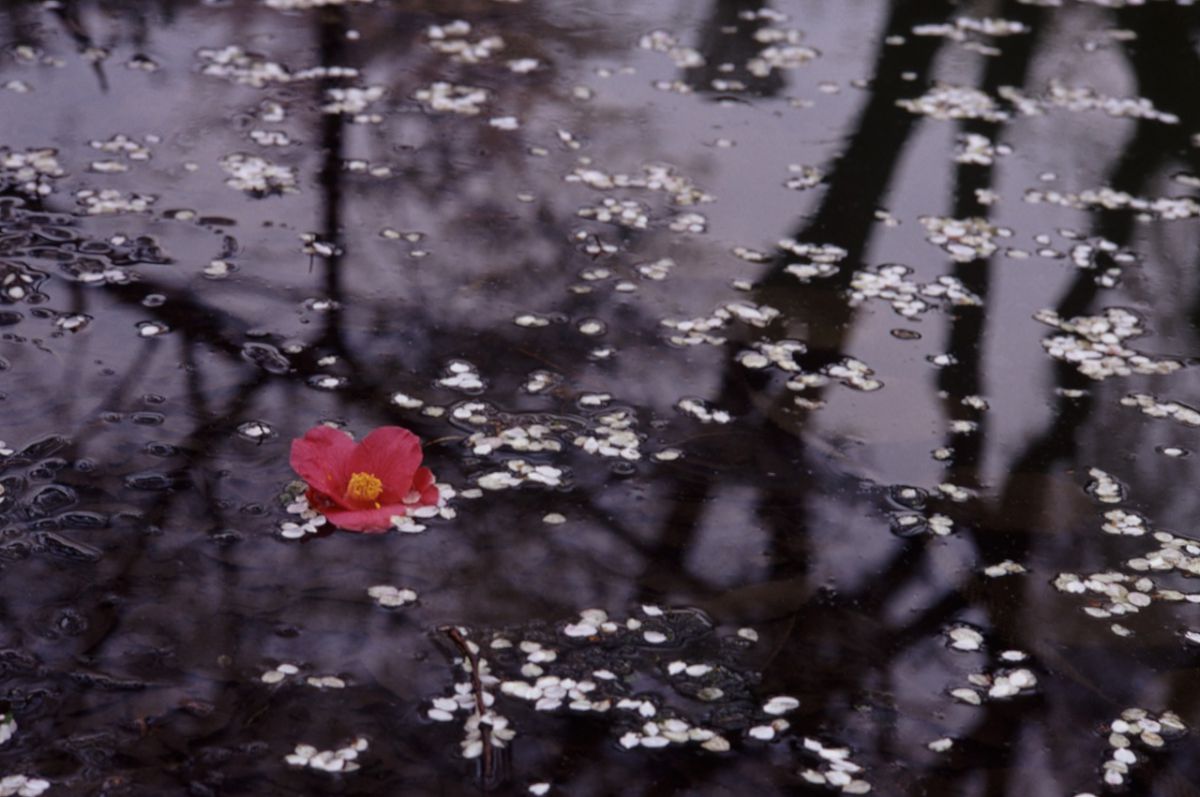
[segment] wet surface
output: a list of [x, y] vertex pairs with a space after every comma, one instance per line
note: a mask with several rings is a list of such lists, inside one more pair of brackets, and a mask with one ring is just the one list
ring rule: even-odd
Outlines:
[[[0, 795], [524, 794], [903, 794], [962, 795], [1199, 794], [1200, 537], [1195, 536], [1200, 288], [1195, 272], [1200, 210], [1199, 10], [1181, 2], [630, 2], [305, 0], [121, 3], [6, 3], [0, 13], [0, 701]], [[418, 432], [446, 505], [380, 536], [334, 531], [303, 516], [288, 461], [289, 442], [322, 421], [361, 436], [384, 424]]]

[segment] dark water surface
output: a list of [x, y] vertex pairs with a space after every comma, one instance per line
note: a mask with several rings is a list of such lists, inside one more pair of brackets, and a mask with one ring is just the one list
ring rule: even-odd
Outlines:
[[[1200, 8], [1174, 1], [586, 0], [5, 2], [0, 11], [0, 692], [12, 716], [1, 728], [0, 795], [575, 794], [1200, 795], [1200, 538], [1196, 538], [1200, 327]], [[426, 463], [454, 496], [422, 532], [304, 534], [287, 508], [289, 442], [322, 421], [362, 436], [379, 425], [405, 425], [426, 441]], [[388, 609], [367, 593], [382, 584], [418, 597]]]

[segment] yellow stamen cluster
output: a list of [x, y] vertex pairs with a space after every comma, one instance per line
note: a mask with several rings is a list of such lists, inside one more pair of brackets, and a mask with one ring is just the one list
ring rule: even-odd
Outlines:
[[380, 479], [373, 474], [362, 472], [356, 472], [351, 475], [346, 490], [346, 496], [353, 500], [374, 502], [382, 492], [383, 485]]

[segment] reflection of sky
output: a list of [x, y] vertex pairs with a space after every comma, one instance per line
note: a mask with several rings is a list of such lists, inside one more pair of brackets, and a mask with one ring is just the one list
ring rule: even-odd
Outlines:
[[[194, 50], [237, 43], [299, 69], [319, 63], [313, 14], [281, 14], [252, 6], [182, 9], [169, 23], [152, 17], [141, 50], [161, 63], [154, 75], [127, 70], [129, 21], [85, 8], [81, 19], [100, 44], [115, 40], [106, 94], [45, 13], [38, 17], [48, 53], [64, 58], [64, 68], [5, 65], [0, 78], [29, 81], [33, 94], [0, 93], [0, 135], [10, 148], [57, 145], [69, 174], [48, 206], [69, 212], [76, 187], [110, 187], [159, 193], [158, 212], [181, 207], [237, 220], [231, 227], [130, 216], [80, 220], [84, 235], [153, 234], [177, 262], [137, 269], [165, 291], [201, 302], [235, 339], [318, 340], [334, 323], [363, 370], [352, 392], [330, 393], [266, 376], [183, 327], [158, 341], [138, 341], [134, 324], [152, 314], [103, 287], [74, 290], [52, 278], [49, 307], [95, 315], [87, 331], [50, 339], [50, 321], [28, 317], [17, 331], [46, 342], [1, 341], [0, 353], [12, 363], [2, 438], [13, 444], [60, 432], [100, 465], [93, 505], [148, 512], [160, 529], [94, 536], [104, 556], [90, 576], [61, 579], [53, 560], [30, 559], [39, 604], [68, 606], [84, 579], [123, 595], [125, 631], [79, 642], [114, 672], [154, 645], [176, 645], [182, 669], [204, 674], [165, 680], [170, 697], [139, 697], [139, 711], [158, 711], [189, 689], [223, 699], [212, 653], [220, 649], [248, 673], [268, 659], [310, 658], [321, 671], [348, 671], [410, 705], [445, 687], [445, 672], [422, 633], [439, 623], [503, 623], [558, 618], [595, 604], [616, 612], [639, 598], [707, 607], [720, 623], [764, 623], [772, 687], [798, 693], [877, 756], [876, 767], [922, 755], [925, 738], [972, 726], [973, 716], [940, 692], [975, 666], [941, 650], [938, 624], [863, 683], [810, 683], [793, 655], [811, 641], [815, 661], [845, 657], [847, 671], [881, 656], [872, 643], [944, 597], [993, 551], [966, 534], [938, 543], [890, 576], [903, 583], [883, 602], [823, 615], [808, 600], [822, 586], [832, 594], [870, 592], [906, 545], [893, 537], [870, 483], [930, 486], [958, 477], [929, 456], [948, 436], [937, 371], [924, 359], [947, 346], [949, 314], [937, 308], [910, 322], [875, 301], [853, 314], [841, 351], [870, 365], [886, 389], [861, 394], [833, 384], [822, 393], [829, 406], [809, 415], [771, 410], [780, 386], [750, 388], [745, 414], [730, 428], [702, 427], [671, 409], [681, 396], [724, 397], [729, 350], [666, 347], [658, 321], [703, 316], [723, 302], [752, 298], [729, 287], [766, 271], [731, 254], [736, 245], [767, 251], [814, 216], [825, 192], [784, 189], [789, 163], [833, 167], [871, 94], [850, 81], [869, 78], [886, 9], [879, 3], [796, 3], [786, 8], [822, 57], [787, 74], [780, 95], [729, 103], [649, 87], [681, 76], [665, 55], [636, 49], [637, 37], [658, 27], [699, 42], [708, 3], [531, 4], [495, 16], [515, 55], [537, 51], [552, 64], [547, 74], [518, 79], [491, 66], [461, 71], [461, 81], [494, 87], [496, 99], [478, 119], [426, 115], [407, 97], [442, 74], [445, 60], [418, 41], [427, 19], [386, 6], [356, 8], [350, 16], [364, 40], [343, 45], [347, 60], [389, 90], [381, 126], [342, 125], [343, 155], [392, 164], [397, 178], [341, 177], [342, 315], [323, 316], [301, 306], [325, 293], [325, 263], [301, 253], [300, 233], [325, 231], [318, 81], [258, 91], [197, 74]], [[1119, 475], [1152, 518], [1186, 533], [1195, 503], [1185, 485], [1197, 459], [1163, 460], [1154, 445], [1191, 445], [1170, 421], [1150, 421], [1116, 402], [1134, 388], [1186, 400], [1195, 377], [1117, 379], [1096, 387], [1093, 415], [1072, 436], [1079, 450], [1050, 473], [1012, 474], [1014, 460], [1053, 419], [1055, 371], [1039, 342], [1050, 331], [1031, 319], [1079, 276], [1069, 260], [997, 257], [990, 267], [986, 328], [977, 359], [990, 409], [981, 480], [988, 501], [1009, 488], [1012, 514], [978, 521], [987, 534], [1029, 532], [1033, 574], [1010, 587], [1022, 615], [995, 622], [1055, 670], [1079, 647], [1095, 653], [1087, 674], [1111, 700], [1168, 700], [1166, 679], [1129, 683], [1103, 623], [1091, 623], [1046, 584], [1057, 570], [1100, 571], [1128, 553], [1096, 537], [1097, 515], [1078, 487], [1093, 464]], [[575, 393], [600, 389], [641, 410], [647, 452], [669, 443], [686, 451], [676, 468], [641, 463], [635, 478], [619, 479], [603, 463], [570, 454], [578, 485], [574, 493], [495, 495], [460, 504], [460, 519], [413, 538], [328, 537], [300, 547], [271, 540], [277, 512], [259, 510], [288, 478], [286, 440], [322, 417], [346, 421], [359, 433], [381, 422], [413, 423], [432, 439], [458, 430], [382, 403], [396, 389], [445, 405], [459, 397], [431, 386], [448, 357], [471, 358], [493, 386], [485, 397], [505, 409], [579, 414]], [[1095, 215], [1020, 201], [1029, 187], [1076, 191], [1104, 186], [1135, 125], [1094, 112], [1054, 111], [1008, 124], [1003, 139], [1016, 150], [995, 166], [992, 220], [1016, 233], [1000, 244], [1034, 250], [1038, 233], [1067, 251], [1060, 227], [1091, 235]], [[862, 265], [905, 263], [925, 283], [953, 266], [925, 237], [919, 216], [953, 214], [955, 122], [920, 120], [879, 203], [903, 223], [873, 227]], [[668, 162], [718, 200], [692, 209], [709, 216], [709, 232], [688, 237], [664, 229], [670, 209], [660, 194], [642, 193], [656, 225], [614, 258], [594, 264], [567, 239], [583, 227], [617, 243], [622, 232], [575, 217], [603, 194], [561, 181], [582, 155], [601, 170], [636, 174], [643, 163]], [[1135, 224], [1128, 244], [1145, 258], [1089, 307], [1130, 306], [1149, 315], [1146, 350], [1187, 356], [1195, 348], [1186, 258], [1195, 247], [1195, 222]], [[1100, 10], [1074, 6], [1051, 17], [1027, 84], [1036, 93], [1053, 77], [1119, 97], [1138, 92], [1121, 49], [1081, 50], [1084, 33], [1116, 24]], [[219, 158], [243, 150], [298, 168], [301, 193], [255, 201], [225, 186]], [[161, 134], [153, 159], [120, 176], [87, 174], [88, 139]], [[670, 278], [625, 295], [598, 281], [587, 296], [568, 293], [582, 268], [603, 264], [628, 278], [630, 265], [669, 255], [678, 263]], [[1046, 728], [1075, 725], [1082, 790], [1099, 755], [1085, 731], [1112, 713], [1108, 705], [1073, 715], [1047, 690]], [[365, 585], [395, 582], [417, 589], [423, 605], [408, 619], [356, 614]], [[192, 490], [131, 497], [121, 477], [193, 463]], [[564, 326], [522, 331], [510, 323], [521, 312], [604, 318], [610, 332], [594, 342]], [[847, 719], [857, 691], [886, 694], [893, 740], [874, 746], [871, 719]], [[983, 57], [944, 45], [932, 78], [963, 84], [976, 80]], [[529, 397], [516, 389], [529, 371], [548, 367], [568, 377], [564, 397]], [[221, 251], [223, 234], [237, 237], [236, 275], [224, 283], [201, 279], [200, 270]], [[430, 462], [458, 484], [464, 477], [463, 449], [451, 440], [430, 447]], [[267, 419], [281, 435], [256, 448], [230, 433], [245, 418]], [[250, 128], [287, 129], [294, 147], [260, 149], [247, 138]], [[290, 116], [278, 125], [252, 118], [260, 99], [283, 99]], [[184, 445], [189, 455], [161, 464], [142, 450], [150, 440]], [[775, 751], [752, 760], [778, 786], [791, 762]], [[1184, 194], [1169, 168], [1145, 183], [1146, 196]], [[147, 428], [100, 414], [162, 411], [164, 425]], [[987, 625], [989, 601], [973, 598], [957, 617]], [[225, 548], [199, 538], [215, 528], [236, 529], [243, 540]], [[379, 237], [382, 227], [427, 234], [418, 245]], [[518, 132], [488, 129], [488, 115], [518, 115]], [[359, 706], [340, 722], [348, 734], [373, 715]], [[694, 501], [694, 534], [670, 541]], [[615, 345], [611, 363], [587, 361], [588, 348]], [[46, 642], [28, 643], [58, 667], [64, 653]], [[577, 152], [559, 146], [559, 128], [587, 143]], [[1052, 682], [1074, 698], [1085, 691], [1072, 676]], [[550, 509], [569, 516], [565, 528], [540, 523]], [[11, 586], [6, 598], [19, 608], [34, 601]], [[590, 103], [570, 98], [576, 84], [595, 90]], [[1156, 645], [1174, 631], [1138, 628]], [[1053, 621], [1056, 636], [1019, 631]], [[891, 336], [897, 327], [921, 332], [917, 341]], [[758, 333], [730, 330], [737, 343]], [[205, 616], [177, 611], [182, 600]]]

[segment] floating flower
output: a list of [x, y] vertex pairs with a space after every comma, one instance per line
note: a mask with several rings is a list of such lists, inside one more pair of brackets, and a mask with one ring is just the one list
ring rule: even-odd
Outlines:
[[291, 445], [290, 464], [308, 485], [307, 498], [310, 506], [340, 528], [357, 532], [380, 533], [391, 527], [393, 516], [403, 516], [411, 509], [421, 506], [438, 505], [439, 493], [430, 470], [421, 466], [422, 452], [419, 438], [407, 429], [393, 426], [379, 427], [356, 444], [347, 433], [319, 424]]

